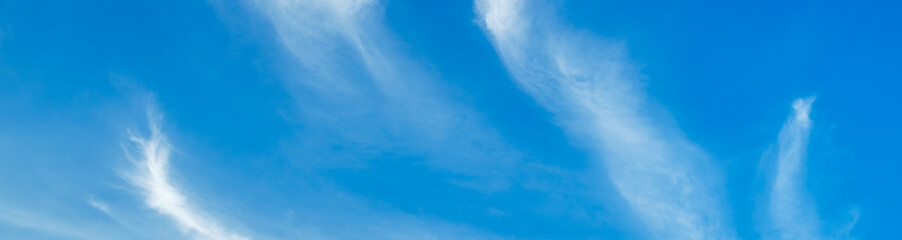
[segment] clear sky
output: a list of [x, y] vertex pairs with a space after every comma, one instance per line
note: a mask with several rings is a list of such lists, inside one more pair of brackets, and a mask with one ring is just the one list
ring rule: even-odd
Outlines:
[[902, 79], [902, 3], [894, 1], [733, 1], [485, 0], [436, 1], [392, 0], [25, 1], [5, 0], [0, 1], [0, 239], [895, 239], [902, 238], [899, 147]]

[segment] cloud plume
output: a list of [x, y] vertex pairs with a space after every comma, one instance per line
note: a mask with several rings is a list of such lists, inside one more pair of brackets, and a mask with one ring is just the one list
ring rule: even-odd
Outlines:
[[786, 121], [779, 134], [777, 145], [778, 150], [768, 205], [768, 209], [776, 235], [771, 237], [777, 239], [821, 239], [825, 238], [820, 228], [820, 221], [816, 210], [810, 198], [806, 195], [804, 186], [805, 164], [810, 132], [813, 126], [809, 116], [814, 97], [795, 100], [792, 105], [793, 113]]
[[557, 116], [559, 124], [574, 138], [596, 153], [612, 182], [637, 217], [649, 230], [652, 237], [660, 239], [729, 239], [735, 237], [720, 192], [720, 173], [712, 168], [706, 153], [686, 139], [664, 111], [647, 99], [638, 80], [638, 74], [625, 55], [625, 49], [620, 42], [599, 38], [557, 22], [547, 4], [538, 1], [500, 0], [477, 0], [475, 7], [481, 24], [508, 70], [520, 88]]
[[[355, 159], [367, 159], [370, 153], [390, 153], [408, 156], [421, 156], [430, 166], [443, 171], [469, 176], [501, 180], [510, 175], [511, 167], [518, 159], [518, 153], [501, 140], [500, 136], [476, 112], [460, 103], [441, 81], [417, 61], [404, 54], [383, 22], [382, 7], [377, 0], [282, 0], [278, 1], [258, 1], [258, 5], [273, 24], [281, 42], [303, 68], [287, 84], [300, 105], [305, 125], [314, 126], [319, 133], [312, 131], [304, 134], [315, 143], [334, 142], [345, 150], [337, 155], [353, 154]], [[482, 188], [497, 184], [473, 184]]]
[[125, 153], [135, 166], [133, 170], [123, 174], [126, 179], [135, 186], [139, 188], [145, 199], [147, 206], [166, 216], [176, 223], [183, 231], [195, 239], [212, 240], [245, 240], [250, 238], [229, 231], [223, 228], [211, 217], [206, 213], [190, 204], [188, 199], [170, 178], [170, 155], [172, 147], [162, 130], [160, 124], [163, 117], [152, 112], [149, 114], [149, 122], [150, 136], [144, 138], [130, 132], [129, 140], [133, 143], [132, 148]]

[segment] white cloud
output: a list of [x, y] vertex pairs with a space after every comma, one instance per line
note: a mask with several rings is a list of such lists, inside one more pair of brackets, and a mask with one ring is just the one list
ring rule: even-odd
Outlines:
[[770, 195], [768, 209], [776, 236], [769, 236], [778, 239], [825, 239], [817, 212], [811, 199], [805, 192], [804, 180], [807, 149], [812, 122], [809, 116], [814, 97], [795, 100], [792, 105], [793, 113], [788, 119], [779, 133], [777, 146], [778, 150], [772, 185]]
[[111, 212], [111, 211], [108, 205], [105, 203], [96, 199], [92, 196], [93, 197], [88, 198], [87, 203], [91, 206], [100, 211], [110, 216]]
[[713, 169], [706, 153], [686, 139], [664, 111], [648, 100], [642, 91], [637, 72], [625, 56], [622, 43], [595, 37], [559, 23], [550, 14], [549, 7], [540, 2], [511, 0], [477, 0], [475, 8], [479, 15], [480, 21], [509, 72], [521, 88], [558, 117], [560, 125], [567, 129], [571, 136], [596, 152], [611, 181], [638, 218], [650, 231], [653, 238], [698, 239], [725, 239], [736, 238], [727, 208], [721, 196], [720, 171]]
[[[343, 147], [342, 155], [353, 155], [353, 159], [367, 159], [367, 153], [388, 153], [421, 157], [431, 166], [444, 171], [476, 177], [482, 180], [491, 179], [496, 183], [462, 184], [494, 190], [504, 187], [503, 179], [511, 175], [512, 167], [519, 160], [519, 154], [505, 143], [493, 129], [487, 126], [476, 112], [460, 104], [441, 81], [418, 62], [405, 55], [382, 22], [382, 8], [377, 1], [280, 0], [276, 1], [257, 1], [259, 7], [271, 21], [283, 44], [303, 67], [303, 73], [287, 82], [302, 110], [305, 124], [320, 131], [317, 136], [314, 130], [303, 134], [315, 144], [328, 144], [332, 142]], [[311, 159], [326, 159], [330, 157], [318, 156]], [[328, 147], [316, 146], [309, 148], [324, 149]], [[338, 161], [326, 161], [331, 165]]]
[[[367, 200], [355, 197], [334, 188], [332, 184], [312, 175], [295, 175], [287, 173], [304, 172], [288, 170], [284, 175], [279, 174], [253, 179], [261, 184], [255, 188], [268, 188], [268, 190], [254, 189], [255, 194], [254, 211], [231, 211], [231, 217], [240, 217], [245, 224], [253, 224], [253, 239], [493, 239], [498, 239], [491, 234], [472, 229], [466, 226], [406, 214], [395, 211], [374, 209]], [[174, 150], [161, 126], [162, 117], [152, 110], [149, 114], [149, 136], [142, 137], [129, 130], [131, 144], [126, 149], [126, 155], [135, 168], [120, 172], [121, 176], [140, 190], [147, 206], [176, 223], [185, 235], [194, 239], [251, 239], [235, 230], [223, 227], [220, 220], [194, 205], [170, 176], [170, 153]], [[141, 227], [167, 229], [152, 218], [135, 218], [136, 212], [110, 211], [110, 206], [91, 197], [88, 202], [96, 208], [113, 214], [108, 214], [117, 224], [155, 239], [173, 239], [165, 232], [154, 231], [143, 232]], [[274, 214], [261, 213], [260, 206], [290, 209], [285, 212]], [[3, 216], [0, 210], [0, 221]]]
[[162, 117], [153, 113], [149, 113], [151, 135], [145, 139], [130, 132], [130, 139], [133, 144], [133, 151], [127, 150], [126, 154], [131, 162], [135, 164], [135, 169], [123, 174], [128, 181], [140, 189], [145, 198], [146, 205], [171, 219], [180, 226], [183, 231], [197, 239], [224, 240], [237, 240], [250, 238], [229, 231], [220, 227], [217, 221], [201, 210], [189, 204], [187, 197], [177, 188], [170, 178], [169, 160], [172, 147], [163, 133], [160, 124]]

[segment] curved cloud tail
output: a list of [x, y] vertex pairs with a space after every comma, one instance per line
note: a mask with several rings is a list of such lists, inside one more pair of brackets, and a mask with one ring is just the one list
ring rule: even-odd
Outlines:
[[130, 132], [129, 138], [134, 148], [126, 152], [127, 156], [135, 166], [135, 170], [124, 174], [125, 178], [136, 187], [140, 189], [145, 198], [146, 204], [151, 208], [171, 219], [180, 226], [183, 231], [198, 239], [232, 240], [249, 239], [243, 236], [226, 231], [219, 226], [216, 221], [200, 210], [190, 205], [185, 195], [178, 189], [170, 178], [169, 160], [172, 147], [163, 133], [160, 126], [161, 116], [152, 113], [149, 114], [151, 135], [145, 139]]
[[612, 182], [633, 211], [655, 238], [696, 239], [732, 239], [735, 233], [728, 225], [729, 219], [723, 212], [725, 208], [717, 190], [720, 180], [719, 173], [710, 169], [707, 155], [684, 137], [674, 125], [657, 117], [668, 115], [647, 100], [634, 73], [634, 68], [624, 56], [625, 49], [617, 42], [600, 39], [574, 30], [548, 17], [547, 7], [535, 5], [542, 3], [513, 0], [476, 0], [476, 8], [483, 26], [506, 67], [520, 87], [562, 120], [560, 124], [573, 136], [594, 150], [603, 161]]
[[778, 153], [773, 182], [771, 188], [769, 203], [769, 211], [773, 226], [779, 239], [823, 239], [817, 213], [804, 190], [804, 166], [807, 155], [807, 149], [812, 122], [809, 116], [814, 97], [795, 100], [792, 106], [793, 112], [780, 131], [778, 138]]

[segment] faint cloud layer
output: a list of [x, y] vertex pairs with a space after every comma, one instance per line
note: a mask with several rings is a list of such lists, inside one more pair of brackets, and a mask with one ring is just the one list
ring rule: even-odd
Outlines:
[[[295, 79], [286, 83], [299, 103], [304, 124], [313, 130], [304, 133], [309, 148], [318, 153], [304, 153], [313, 160], [336, 164], [335, 159], [352, 159], [348, 165], [361, 165], [364, 160], [392, 154], [421, 158], [433, 168], [474, 179], [460, 184], [489, 191], [503, 189], [520, 157], [519, 153], [506, 144], [492, 128], [487, 126], [477, 113], [461, 104], [432, 73], [415, 60], [402, 53], [383, 23], [382, 7], [377, 1], [331, 0], [283, 0], [256, 2], [270, 19], [282, 42], [303, 68]], [[322, 149], [333, 148], [340, 145], [342, 152], [324, 153]]]
[[475, 7], [482, 25], [508, 70], [520, 88], [531, 95], [543, 106], [557, 115], [559, 123], [574, 138], [596, 152], [615, 187], [655, 238], [692, 239], [728, 239], [735, 238], [726, 204], [722, 200], [720, 172], [711, 167], [708, 155], [683, 136], [664, 110], [649, 101], [643, 92], [637, 71], [628, 61], [622, 43], [598, 38], [558, 22], [545, 4], [540, 2], [509, 0], [477, 0]]
[[91, 206], [104, 213], [108, 215], [112, 214], [111, 213], [110, 207], [105, 203], [96, 199], [92, 196], [93, 197], [88, 198], [87, 203]]

